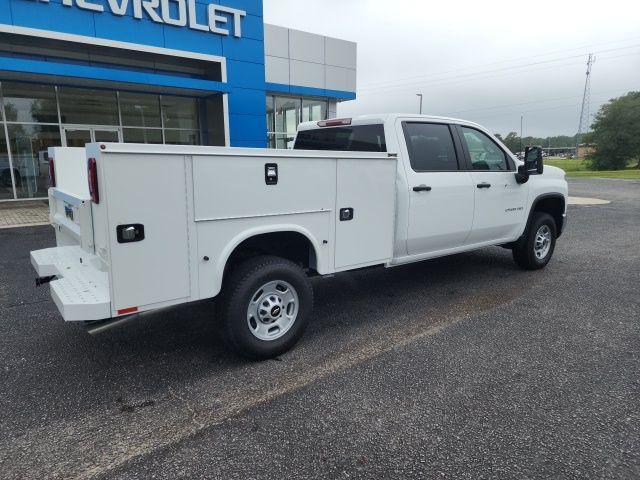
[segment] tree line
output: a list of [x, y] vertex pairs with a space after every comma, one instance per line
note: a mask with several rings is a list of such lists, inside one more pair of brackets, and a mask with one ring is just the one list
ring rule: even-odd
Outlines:
[[518, 132], [509, 132], [506, 136], [496, 133], [496, 137], [500, 139], [504, 145], [511, 150], [514, 154], [520, 151], [521, 145], [523, 149], [525, 146], [532, 145], [541, 146], [545, 148], [573, 148], [576, 144], [576, 136], [560, 135], [546, 138], [529, 136], [522, 138], [522, 144]]
[[[623, 96], [612, 99], [600, 107], [591, 126], [591, 131], [581, 137], [580, 142], [590, 144], [595, 148], [595, 152], [588, 161], [591, 168], [595, 170], [616, 170], [623, 169], [634, 163], [636, 167], [640, 169], [640, 91], [632, 91]], [[519, 152], [523, 146], [536, 145], [553, 148], [574, 147], [577, 142], [577, 135], [571, 136], [563, 135], [545, 138], [531, 137], [525, 137], [521, 140], [517, 132], [510, 132], [506, 136], [496, 135], [513, 153]]]

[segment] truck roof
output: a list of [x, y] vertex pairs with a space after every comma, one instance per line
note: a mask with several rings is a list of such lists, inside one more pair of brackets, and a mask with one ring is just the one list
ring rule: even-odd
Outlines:
[[[387, 113], [385, 114], [371, 114], [349, 117], [340, 117], [343, 118], [350, 118], [352, 125], [366, 125], [393, 122], [398, 118], [438, 122], [450, 123], [473, 126], [485, 130], [482, 126], [476, 123], [456, 118], [428, 115], [393, 113]], [[302, 122], [297, 129], [300, 131], [318, 128], [318, 121]]]

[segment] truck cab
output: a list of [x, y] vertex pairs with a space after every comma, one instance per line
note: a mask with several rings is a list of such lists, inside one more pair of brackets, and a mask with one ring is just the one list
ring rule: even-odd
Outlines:
[[293, 149], [384, 152], [398, 157], [397, 170], [398, 181], [393, 265], [442, 256], [492, 245], [511, 245], [524, 234], [533, 206], [553, 216], [558, 237], [563, 230], [566, 214], [567, 184], [562, 170], [554, 167], [540, 168], [542, 157], [538, 158], [535, 168], [523, 173], [525, 163], [519, 160], [492, 134], [480, 125], [458, 119], [419, 115], [385, 114], [300, 124]]

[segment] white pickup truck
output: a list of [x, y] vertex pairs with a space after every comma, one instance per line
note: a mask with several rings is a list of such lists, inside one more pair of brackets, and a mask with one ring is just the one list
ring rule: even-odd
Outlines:
[[49, 153], [54, 163], [50, 196], [51, 220], [56, 232], [57, 247], [30, 252], [38, 284], [49, 283], [52, 296], [65, 321], [85, 321], [91, 330], [103, 329], [151, 310], [217, 297], [225, 339], [239, 354], [256, 359], [272, 358], [288, 350], [299, 340], [312, 314], [313, 294], [309, 277], [375, 266], [391, 267], [495, 245], [512, 249], [515, 262], [525, 269], [539, 269], [548, 264], [565, 223], [568, 187], [561, 169], [543, 166], [540, 147], [528, 148], [524, 164], [518, 160], [489, 132], [477, 124], [449, 118], [393, 114], [301, 124], [292, 150], [279, 150], [102, 143], [86, 145], [86, 149], [55, 148]]

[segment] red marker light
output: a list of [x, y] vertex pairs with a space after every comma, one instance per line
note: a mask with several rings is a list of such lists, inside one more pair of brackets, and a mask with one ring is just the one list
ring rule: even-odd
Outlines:
[[137, 312], [138, 311], [138, 307], [131, 307], [129, 308], [121, 309], [117, 311], [117, 314], [120, 315], [128, 314]]
[[100, 204], [99, 203], [98, 176], [96, 159], [91, 157], [88, 161], [88, 176], [89, 190], [92, 201], [96, 204]]
[[55, 169], [54, 160], [53, 158], [49, 158], [49, 173], [50, 187], [56, 187], [56, 182]]
[[317, 125], [320, 127], [347, 126], [352, 124], [352, 119], [350, 118], [344, 118], [342, 119], [337, 119], [325, 120], [317, 122]]

